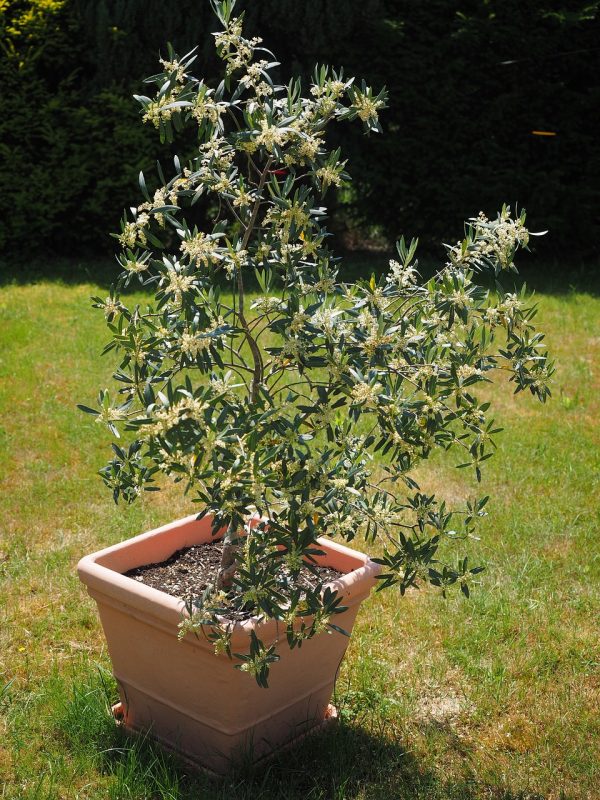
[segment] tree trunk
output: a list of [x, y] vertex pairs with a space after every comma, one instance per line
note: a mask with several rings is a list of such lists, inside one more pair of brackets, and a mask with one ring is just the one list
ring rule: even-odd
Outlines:
[[236, 562], [237, 542], [238, 538], [237, 533], [237, 529], [231, 525], [228, 528], [223, 541], [223, 548], [221, 562], [217, 580], [217, 590], [229, 591], [237, 566]]

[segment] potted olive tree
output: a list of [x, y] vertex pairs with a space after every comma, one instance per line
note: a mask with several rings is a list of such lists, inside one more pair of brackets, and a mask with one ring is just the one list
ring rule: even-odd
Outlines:
[[[189, 757], [220, 772], [239, 749], [252, 747], [257, 758], [326, 720], [334, 681], [359, 604], [372, 587], [407, 589], [427, 581], [443, 591], [454, 585], [468, 595], [470, 582], [480, 569], [452, 551], [459, 539], [470, 536], [488, 498], [472, 499], [456, 510], [421, 490], [412, 476], [415, 466], [438, 448], [459, 452], [459, 466], [472, 468], [480, 480], [482, 463], [492, 455], [495, 426], [476, 390], [502, 369], [518, 391], [527, 389], [544, 402], [551, 368], [524, 297], [504, 293], [497, 279], [514, 268], [514, 253], [529, 242], [523, 216], [513, 218], [506, 207], [494, 220], [481, 215], [467, 223], [465, 239], [447, 248], [447, 261], [429, 281], [421, 281], [415, 259], [416, 242], [400, 241], [386, 276], [349, 285], [338, 280], [337, 263], [328, 248], [322, 196], [349, 180], [340, 152], [328, 148], [326, 134], [331, 123], [359, 120], [367, 132], [379, 132], [378, 115], [387, 97], [326, 68], [318, 68], [306, 94], [297, 79], [281, 86], [272, 79], [278, 64], [258, 39], [245, 38], [231, 0], [213, 2], [222, 29], [214, 35], [225, 72], [216, 88], [191, 75], [194, 52], [180, 58], [170, 51], [160, 73], [147, 80], [158, 88], [154, 97], [139, 96], [145, 118], [167, 143], [188, 126], [198, 131], [198, 151], [187, 165], [178, 161], [151, 192], [140, 174], [143, 202], [123, 219], [119, 239], [122, 275], [106, 299], [93, 298], [106, 317], [111, 338], [104, 351], [118, 354], [116, 396], [100, 391], [98, 408], [81, 407], [127, 442], [113, 444], [114, 457], [100, 473], [116, 499], [130, 502], [155, 486], [159, 473], [175, 480], [200, 504], [199, 513], [82, 559], [79, 572], [99, 606], [128, 727], [145, 729]], [[144, 566], [188, 556], [191, 548], [212, 561], [195, 592], [186, 584], [169, 593], [144, 580]], [[153, 294], [149, 306], [128, 308], [120, 292], [135, 278]], [[333, 540], [349, 542], [357, 536], [383, 543], [373, 560]], [[194, 224], [195, 203], [201, 198], [210, 206], [210, 223]]]

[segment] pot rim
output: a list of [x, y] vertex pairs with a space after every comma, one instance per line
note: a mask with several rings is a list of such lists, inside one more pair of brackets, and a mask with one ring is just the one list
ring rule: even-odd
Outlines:
[[[158, 618], [170, 625], [177, 625], [189, 615], [185, 601], [136, 580], [103, 563], [122, 554], [133, 547], [137, 549], [146, 542], [156, 538], [163, 538], [171, 534], [176, 535], [195, 523], [199, 524], [205, 521], [210, 524], [211, 518], [207, 514], [199, 521], [197, 513], [183, 518], [127, 539], [83, 557], [77, 566], [79, 577], [94, 598], [99, 594]], [[330, 588], [339, 594], [345, 606], [353, 605], [363, 600], [369, 593], [381, 568], [365, 554], [325, 537], [319, 537], [317, 541], [327, 554], [321, 560], [326, 559], [328, 554], [333, 553], [359, 563], [357, 567], [324, 585], [323, 589]], [[232, 634], [249, 635], [253, 630], [280, 621], [262, 615], [232, 622], [223, 618], [225, 623], [231, 626]], [[180, 544], [175, 549], [190, 545]]]

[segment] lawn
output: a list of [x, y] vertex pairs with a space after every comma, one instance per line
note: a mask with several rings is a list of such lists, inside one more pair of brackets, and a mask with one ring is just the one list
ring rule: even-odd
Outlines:
[[[97, 359], [106, 336], [102, 316], [90, 308], [88, 297], [101, 291], [96, 285], [45, 281], [0, 287], [0, 487], [0, 798], [14, 800], [85, 798], [291, 798], [523, 800], [600, 797], [600, 548], [597, 540], [599, 495], [600, 298], [584, 291], [568, 290], [544, 294], [543, 269], [537, 281], [541, 323], [558, 364], [552, 400], [544, 407], [529, 397], [497, 392], [497, 420], [506, 430], [499, 438], [499, 452], [484, 474], [484, 489], [493, 499], [473, 556], [488, 567], [470, 600], [458, 596], [444, 600], [432, 590], [400, 596], [392, 592], [374, 596], [364, 606], [338, 682], [336, 699], [341, 719], [337, 728], [260, 768], [217, 781], [192, 775], [148, 742], [128, 739], [115, 728], [108, 710], [117, 695], [95, 609], [76, 578], [75, 565], [83, 554], [196, 510], [172, 490], [154, 494], [130, 508], [116, 507], [95, 473], [108, 457], [108, 439], [103, 430], [75, 409], [76, 402], [92, 403], [98, 388], [108, 384], [111, 362]], [[436, 460], [419, 474], [423, 484], [451, 498], [464, 489], [473, 490], [469, 477]]]

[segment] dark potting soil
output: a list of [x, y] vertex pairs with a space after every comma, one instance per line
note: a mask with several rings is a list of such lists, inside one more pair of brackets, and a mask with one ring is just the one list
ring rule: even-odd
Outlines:
[[[221, 560], [222, 545], [216, 541], [185, 548], [177, 551], [165, 561], [135, 568], [123, 573], [128, 577], [183, 600], [199, 597], [209, 584], [215, 584]], [[312, 565], [311, 568], [302, 567], [297, 583], [308, 589], [313, 589], [322, 584], [338, 579], [344, 574], [332, 568]], [[285, 573], [282, 565], [282, 587], [285, 587]]]

